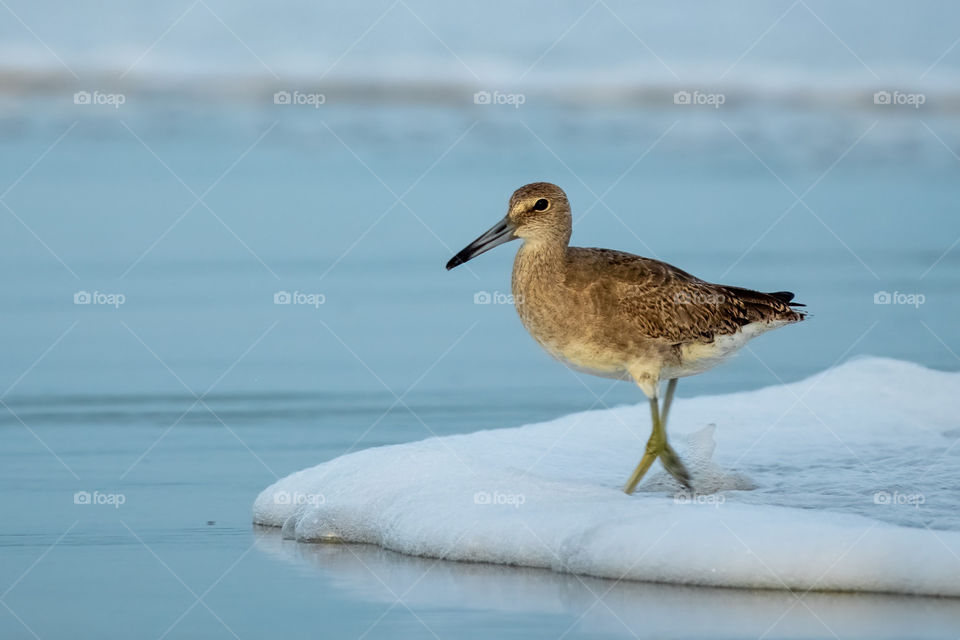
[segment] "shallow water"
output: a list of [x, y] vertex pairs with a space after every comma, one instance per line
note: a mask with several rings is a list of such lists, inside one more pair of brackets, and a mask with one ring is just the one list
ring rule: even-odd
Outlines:
[[[0, 283], [9, 335], [2, 366], [10, 409], [0, 420], [4, 518], [0, 526], [3, 584], [14, 585], [3, 601], [41, 638], [69, 636], [78, 627], [97, 637], [113, 637], [130, 628], [157, 637], [245, 553], [204, 600], [241, 637], [262, 635], [282, 624], [286, 637], [314, 635], [320, 623], [343, 635], [361, 635], [389, 605], [349, 589], [310, 562], [278, 563], [258, 545], [248, 522], [251, 499], [278, 476], [363, 447], [546, 419], [579, 410], [640, 400], [632, 386], [573, 375], [539, 352], [506, 304], [474, 305], [475, 292], [507, 292], [511, 248], [506, 246], [451, 274], [441, 268], [448, 256], [502, 215], [505, 198], [519, 181], [548, 178], [565, 184], [579, 212], [594, 202], [579, 176], [598, 193], [607, 187], [676, 117], [659, 111], [592, 120], [575, 110], [553, 109], [494, 118], [455, 109], [329, 110], [323, 120], [399, 194], [479, 118], [478, 124], [405, 198], [374, 226], [395, 199], [312, 115], [279, 116], [269, 110], [241, 109], [227, 123], [181, 112], [129, 111], [123, 119], [198, 195], [279, 117], [279, 123], [206, 198], [225, 225], [201, 205], [193, 209], [139, 262], [135, 262], [193, 201], [190, 193], [114, 118], [84, 119], [5, 199], [51, 250], [46, 249], [12, 216], [1, 216], [4, 264], [11, 275]], [[881, 122], [807, 197], [824, 223], [796, 208], [737, 261], [792, 201], [790, 194], [719, 123], [682, 122], [605, 198], [616, 216], [601, 204], [578, 221], [574, 241], [656, 254], [705, 277], [763, 289], [793, 289], [815, 315], [811, 321], [764, 338], [732, 364], [680, 384], [680, 396], [752, 388], [794, 380], [857, 354], [888, 355], [955, 370], [957, 297], [958, 253], [950, 252], [920, 279], [960, 233], [955, 213], [958, 163], [911, 122]], [[418, 617], [441, 636], [471, 631], [539, 635], [650, 634], [664, 628], [597, 607], [579, 622], [591, 592], [569, 578], [541, 577], [545, 589], [576, 594], [546, 606], [524, 602], [506, 612], [489, 602], [476, 609], [471, 596], [390, 609], [368, 636], [429, 635]], [[865, 115], [771, 116], [771, 122], [795, 122], [799, 136], [836, 125], [839, 139], [816, 138], [822, 149], [787, 148], [764, 134], [779, 129], [742, 114], [728, 123], [742, 133], [799, 194], [874, 121]], [[73, 120], [55, 115], [9, 139], [3, 175], [19, 175]], [[897, 600], [888, 611], [937, 611], [922, 631], [937, 637], [958, 613], [954, 603]], [[212, 613], [199, 604], [171, 631], [170, 638], [229, 634]], [[767, 635], [828, 635], [815, 615], [798, 604]], [[742, 611], [765, 611], [742, 628], [728, 615], [733, 637], [773, 615], [785, 596], [736, 596]], [[611, 592], [625, 609], [649, 612], [646, 588], [615, 586]], [[124, 293], [120, 308], [72, 304], [77, 290]], [[73, 505], [74, 491], [122, 492], [122, 507]], [[923, 306], [873, 305], [878, 290], [922, 292]], [[275, 291], [322, 292], [323, 306], [273, 305]], [[30, 635], [11, 612], [0, 615], [4, 638]], [[523, 119], [571, 166], [574, 176], [524, 130]], [[844, 621], [860, 605], [818, 599]], [[354, 571], [352, 580], [379, 590], [378, 578]], [[724, 633], [691, 623], [688, 635]], [[958, 125], [948, 118], [937, 125], [948, 136]], [[51, 595], [61, 604], [57, 616], [47, 615]], [[872, 625], [864, 635], [902, 627]]]
[[[37, 431], [82, 479], [76, 481], [22, 428], [4, 427], [0, 461], [5, 517], [0, 524], [0, 569], [5, 587], [4, 601], [40, 638], [97, 637], [222, 637], [262, 637], [282, 629], [285, 637], [450, 637], [584, 637], [763, 637], [951, 637], [960, 619], [958, 600], [871, 595], [814, 594], [693, 588], [591, 579], [542, 571], [411, 558], [362, 545], [306, 545], [281, 540], [277, 530], [250, 527], [250, 500], [273, 476], [224, 426], [197, 417], [179, 425], [122, 481], [116, 480], [162, 432], [165, 424], [100, 426], [81, 421], [71, 425], [37, 425]], [[350, 445], [357, 431], [330, 423], [275, 421], [268, 429], [259, 424], [231, 424], [237, 435], [271, 467], [283, 472], [336, 456]], [[122, 491], [127, 501], [120, 507], [72, 504], [74, 490]], [[31, 633], [6, 610], [0, 617], [0, 634], [5, 638], [32, 638]], [[396, 440], [419, 438], [413, 425]], [[57, 615], [50, 615], [50, 602], [56, 602]], [[211, 400], [215, 412], [227, 408]]]
[[[280, 476], [360, 448], [528, 422], [640, 400], [633, 386], [575, 375], [551, 361], [526, 335], [508, 304], [475, 304], [476, 293], [507, 293], [512, 246], [503, 247], [449, 274], [442, 269], [448, 257], [502, 216], [510, 191], [525, 182], [547, 178], [565, 187], [575, 207], [575, 244], [620, 248], [670, 261], [704, 278], [765, 290], [794, 290], [814, 315], [810, 321], [763, 338], [723, 369], [682, 382], [681, 397], [747, 389], [799, 379], [858, 354], [890, 356], [941, 369], [957, 370], [960, 260], [956, 51], [922, 74], [953, 42], [951, 5], [924, 11], [885, 3], [868, 33], [860, 29], [865, 5], [800, 4], [728, 75], [730, 101], [722, 110], [677, 108], [669, 99], [676, 88], [713, 82], [789, 5], [732, 13], [702, 2], [695, 11], [610, 5], [683, 79], [669, 74], [618, 21], [597, 8], [521, 81], [516, 79], [583, 10], [528, 10], [545, 21], [532, 34], [521, 19], [500, 31], [495, 17], [513, 6], [473, 13], [466, 31], [462, 15], [425, 2], [408, 5], [480, 75], [473, 76], [400, 5], [330, 75], [322, 110], [273, 105], [273, 90], [309, 86], [387, 5], [339, 10], [336, 31], [317, 38], [312, 28], [331, 8], [307, 6], [266, 16], [246, 3], [208, 4], [270, 67], [259, 63], [201, 4], [122, 81], [117, 78], [183, 9], [172, 6], [96, 13], [8, 2], [43, 42], [12, 19], [0, 24], [0, 195], [0, 320], [6, 334], [0, 366], [0, 470], [0, 637], [29, 637], [202, 637], [240, 635], [409, 637], [463, 635], [730, 635], [804, 636], [945, 635], [957, 627], [953, 601], [856, 596], [806, 596], [794, 607], [790, 596], [628, 585], [488, 567], [433, 564], [409, 610], [390, 599], [424, 563], [371, 549], [299, 547], [250, 529], [250, 502], [262, 488]], [[924, 109], [877, 109], [870, 100], [873, 90], [917, 85], [931, 97]], [[129, 95], [121, 109], [74, 106], [72, 92], [117, 86]], [[521, 109], [474, 105], [475, 90], [530, 91]], [[662, 611], [691, 602], [711, 614], [682, 616], [689, 626], [675, 628]], [[79, 491], [124, 496], [121, 506], [73, 504]], [[273, 304], [280, 291], [323, 295], [324, 305]], [[74, 304], [75, 293], [122, 294], [120, 306]], [[873, 304], [881, 291], [924, 297], [920, 304]], [[823, 18], [876, 73], [872, 76], [812, 14]], [[611, 606], [587, 607], [609, 585]], [[710, 38], [676, 38], [683, 25]], [[54, 50], [80, 77], [76, 82], [50, 52]]]
[[[470, 621], [478, 611], [495, 612], [512, 636], [531, 632], [521, 625], [532, 616], [543, 617], [542, 635], [609, 637], [780, 637], [788, 635], [808, 637], [901, 637], [946, 634], [960, 622], [960, 609], [954, 600], [913, 598], [873, 594], [794, 594], [777, 591], [695, 588], [672, 585], [605, 580], [576, 576], [559, 576], [549, 571], [412, 558], [367, 545], [299, 544], [281, 539], [275, 528], [259, 531], [258, 548], [272, 556], [313, 571], [343, 591], [383, 604], [393, 604], [399, 595], [416, 615], [441, 607], [461, 608], [467, 602], [471, 613], [458, 614]], [[453, 624], [438, 616], [421, 620], [425, 624]]]

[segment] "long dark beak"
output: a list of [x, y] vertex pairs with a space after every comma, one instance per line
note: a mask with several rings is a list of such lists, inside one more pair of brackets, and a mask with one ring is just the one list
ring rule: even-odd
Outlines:
[[451, 258], [446, 265], [446, 269], [450, 270], [495, 247], [515, 239], [514, 226], [506, 217]]

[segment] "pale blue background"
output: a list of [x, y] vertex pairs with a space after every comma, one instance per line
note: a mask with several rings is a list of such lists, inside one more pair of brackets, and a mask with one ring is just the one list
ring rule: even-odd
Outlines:
[[[332, 576], [252, 550], [249, 504], [272, 479], [355, 448], [523, 423], [641, 399], [634, 387], [572, 374], [546, 357], [525, 333], [511, 306], [473, 304], [475, 292], [508, 292], [512, 244], [447, 274], [445, 260], [503, 215], [510, 192], [525, 182], [548, 179], [566, 188], [575, 210], [574, 243], [655, 255], [707, 279], [765, 290], [793, 290], [814, 315], [810, 321], [763, 338], [726, 367], [682, 383], [680, 396], [744, 390], [801, 378], [860, 354], [892, 356], [947, 370], [958, 369], [960, 141], [957, 8], [952, 3], [620, 3], [370, 3], [347, 8], [331, 3], [40, 3], [10, 0], [0, 11], [0, 195], [0, 321], [6, 333], [0, 367], [0, 549], [1, 637], [159, 637], [194, 600], [181, 580], [199, 595], [241, 558], [207, 598], [211, 609], [241, 637], [359, 637], [386, 610], [384, 601], [339, 588]], [[401, 606], [384, 616], [367, 637], [488, 635], [587, 633], [573, 604], [550, 612], [473, 610], [466, 600], [455, 607], [419, 608], [425, 627]], [[167, 637], [231, 637], [215, 617], [199, 604]], [[722, 91], [727, 102], [719, 109], [673, 105], [674, 90]], [[321, 109], [273, 105], [275, 90], [320, 91], [327, 99]], [[881, 89], [924, 93], [922, 108], [874, 106], [872, 93]], [[73, 492], [94, 489], [127, 496], [121, 509], [73, 505]], [[72, 103], [75, 90], [122, 92], [127, 101], [118, 109]], [[127, 301], [120, 309], [73, 305], [80, 290], [123, 293]], [[277, 290], [323, 293], [321, 308], [273, 305]], [[473, 104], [478, 90], [525, 94], [521, 108]], [[880, 290], [923, 294], [921, 307], [874, 305]], [[206, 401], [219, 419], [193, 400], [216, 383]], [[203, 203], [177, 219], [218, 178]], [[626, 633], [614, 620], [605, 631]]]

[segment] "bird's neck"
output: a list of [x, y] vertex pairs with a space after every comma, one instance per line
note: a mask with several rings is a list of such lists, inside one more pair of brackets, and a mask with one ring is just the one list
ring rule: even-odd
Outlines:
[[518, 251], [514, 263], [512, 279], [512, 288], [515, 297], [529, 297], [539, 291], [558, 285], [563, 282], [565, 270], [567, 243], [540, 239], [533, 240], [527, 239]]

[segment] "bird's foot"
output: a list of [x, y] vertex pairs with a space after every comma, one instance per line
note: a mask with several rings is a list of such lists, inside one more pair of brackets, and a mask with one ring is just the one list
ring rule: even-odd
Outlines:
[[652, 436], [648, 442], [644, 456], [628, 480], [624, 488], [625, 493], [632, 494], [654, 461], [659, 458], [665, 470], [687, 491], [692, 491], [691, 475], [679, 457], [666, 440]]
[[665, 444], [662, 452], [660, 453], [659, 458], [665, 470], [688, 492], [693, 490], [690, 473], [682, 462], [679, 457], [669, 444]]

